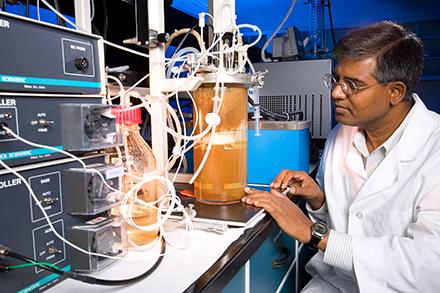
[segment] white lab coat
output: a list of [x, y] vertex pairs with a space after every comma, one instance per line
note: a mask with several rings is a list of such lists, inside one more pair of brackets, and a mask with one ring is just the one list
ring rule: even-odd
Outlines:
[[[353, 136], [358, 128], [340, 125], [333, 130], [328, 138], [318, 176], [318, 180], [325, 190], [328, 213], [317, 214], [318, 218], [323, 218], [334, 230], [352, 235], [354, 274], [323, 263], [323, 252], [319, 252], [309, 263], [308, 270], [345, 292], [432, 292], [440, 292], [440, 119], [438, 114], [428, 111], [420, 99], [415, 95], [414, 114], [398, 142], [368, 179], [364, 175], [362, 158], [353, 145]], [[326, 288], [322, 288], [322, 292], [326, 292]]]

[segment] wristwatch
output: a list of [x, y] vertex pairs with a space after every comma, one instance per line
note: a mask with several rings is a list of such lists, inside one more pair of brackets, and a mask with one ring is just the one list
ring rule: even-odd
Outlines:
[[317, 222], [312, 225], [311, 234], [311, 238], [308, 244], [316, 248], [317, 248], [318, 243], [323, 239], [328, 232], [329, 230], [328, 226], [325, 223], [321, 222]]

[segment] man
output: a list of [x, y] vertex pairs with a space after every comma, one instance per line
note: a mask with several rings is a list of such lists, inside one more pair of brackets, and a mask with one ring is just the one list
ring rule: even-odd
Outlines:
[[[242, 200], [247, 203], [262, 207], [272, 215], [282, 229], [301, 242], [314, 244], [319, 250], [306, 267], [313, 277], [303, 292], [440, 292], [440, 116], [429, 111], [414, 92], [423, 70], [423, 46], [417, 37], [400, 26], [390, 22], [381, 22], [354, 31], [340, 41], [335, 51], [337, 64], [334, 76], [325, 76], [325, 82], [332, 90], [336, 119], [339, 123], [329, 134], [320, 164], [317, 179], [318, 184], [304, 172], [284, 170], [272, 181], [270, 193], [246, 188], [247, 195]], [[276, 189], [290, 187], [290, 194], [303, 197], [308, 201], [307, 206], [311, 220], [293, 203]]]

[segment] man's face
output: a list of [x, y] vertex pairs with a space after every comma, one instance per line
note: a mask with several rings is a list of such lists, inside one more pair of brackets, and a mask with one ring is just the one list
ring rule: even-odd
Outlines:
[[343, 59], [338, 62], [335, 73], [338, 81], [348, 80], [353, 81], [354, 85], [360, 88], [349, 96], [342, 90], [341, 85], [337, 85], [332, 92], [335, 109], [336, 120], [340, 123], [351, 126], [358, 126], [365, 129], [380, 127], [382, 122], [385, 121], [385, 117], [390, 108], [390, 98], [385, 86], [380, 85], [376, 79], [372, 75], [376, 65], [374, 58], [370, 58], [360, 61], [347, 59]]

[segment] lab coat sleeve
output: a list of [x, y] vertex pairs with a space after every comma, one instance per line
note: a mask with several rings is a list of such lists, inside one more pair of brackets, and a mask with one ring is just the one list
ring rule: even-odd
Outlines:
[[324, 255], [323, 261], [327, 264], [344, 270], [350, 273], [353, 273], [353, 257], [352, 236], [345, 233], [341, 233], [334, 230], [330, 230], [326, 248]]
[[[306, 208], [312, 221], [314, 222], [318, 222], [319, 221], [327, 223], [328, 213], [328, 209], [326, 201], [319, 209], [315, 210], [313, 209], [311, 205], [307, 202], [306, 204]], [[318, 171], [316, 176], [316, 180], [322, 191], [323, 189], [324, 184], [323, 173], [324, 161], [322, 158], [321, 160], [318, 167]]]
[[405, 237], [394, 235], [388, 235], [380, 237], [374, 237], [352, 236], [354, 269], [359, 286], [360, 292], [440, 292], [440, 183], [438, 183], [428, 191], [417, 206], [417, 213], [414, 221], [408, 227]]
[[328, 211], [326, 201], [319, 209], [315, 210], [313, 209], [311, 205], [307, 202], [306, 204], [306, 208], [309, 214], [309, 216], [313, 222], [317, 222], [319, 221], [327, 223], [327, 221]]

